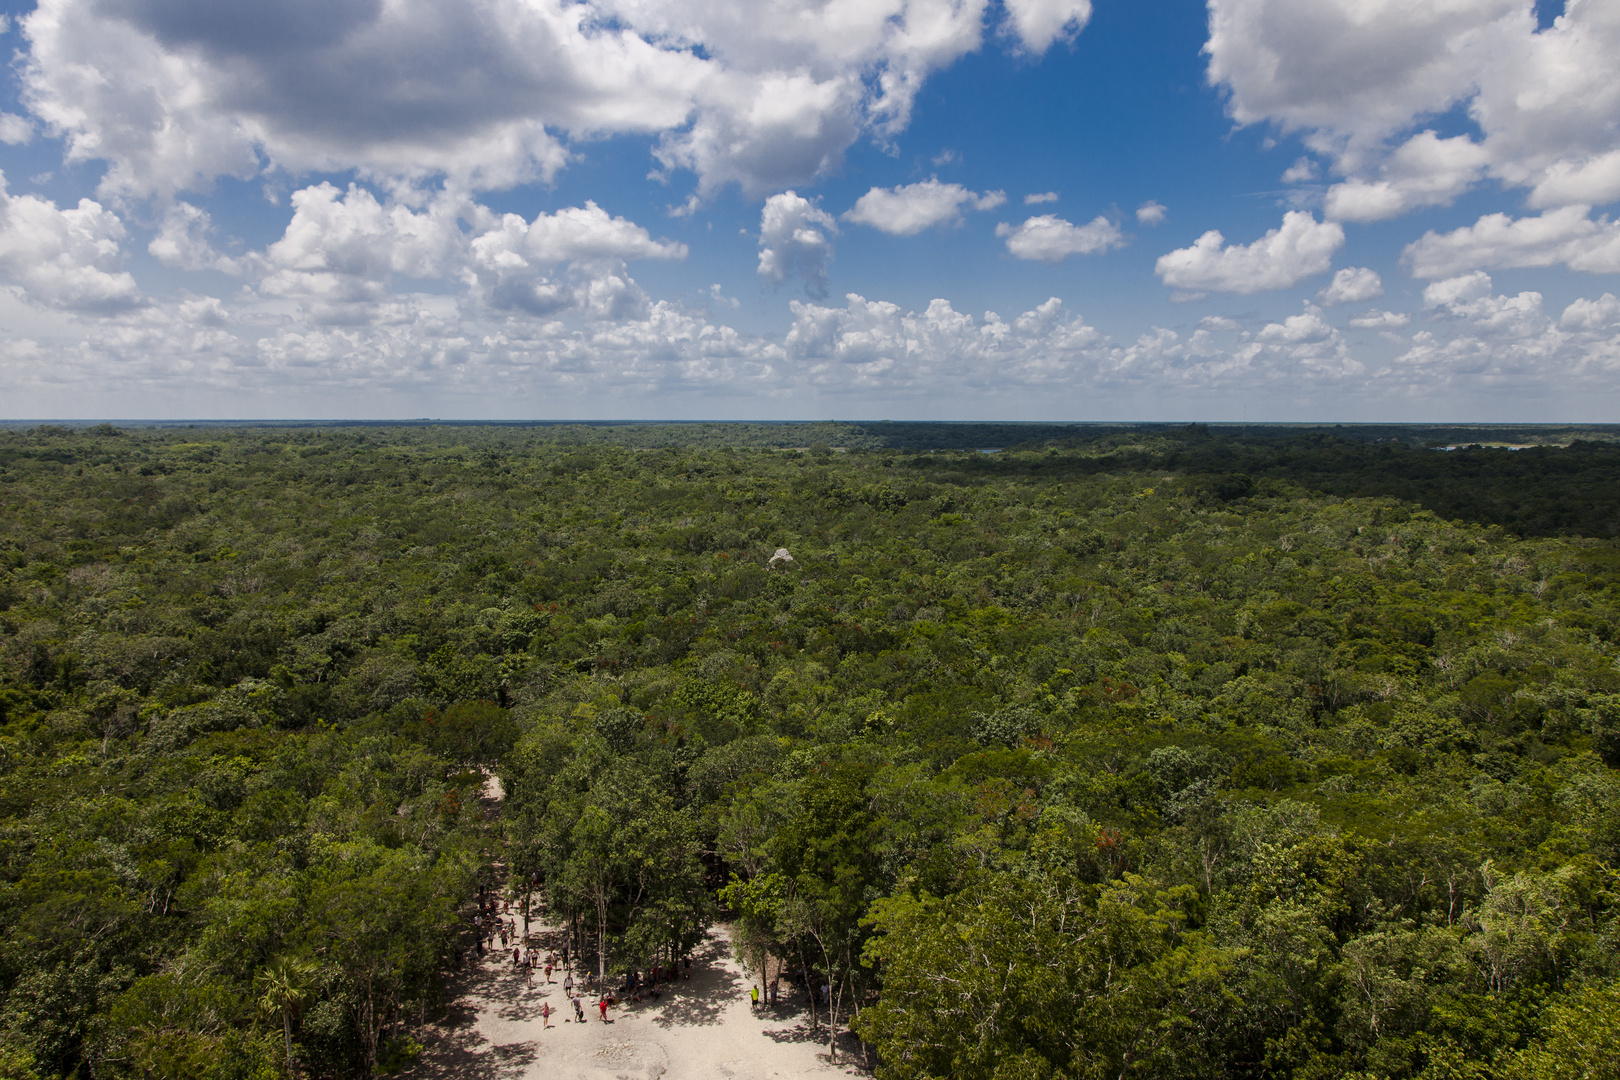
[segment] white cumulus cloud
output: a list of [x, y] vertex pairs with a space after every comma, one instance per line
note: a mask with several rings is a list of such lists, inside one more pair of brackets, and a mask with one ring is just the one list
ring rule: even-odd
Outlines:
[[[1229, 113], [1242, 124], [1270, 122], [1286, 133], [1300, 133], [1312, 151], [1330, 160], [1343, 180], [1328, 192], [1327, 214], [1345, 220], [1377, 220], [1423, 206], [1446, 204], [1485, 177], [1528, 190], [1531, 206], [1601, 205], [1620, 196], [1620, 10], [1609, 0], [1566, 0], [1563, 14], [1548, 28], [1539, 30], [1533, 6], [1525, 0], [1450, 0], [1403, 4], [1354, 0], [1210, 0], [1209, 78], [1228, 93]], [[1461, 105], [1479, 133], [1443, 139], [1422, 128], [1426, 120]]]
[[183, 322], [200, 327], [221, 327], [230, 323], [230, 313], [218, 298], [209, 296], [201, 296], [183, 300], [176, 306], [176, 314]]
[[1319, 296], [1323, 304], [1329, 306], [1346, 303], [1359, 303], [1382, 296], [1384, 291], [1380, 275], [1368, 268], [1343, 268], [1336, 272], [1330, 284], [1322, 290]]
[[1441, 140], [1433, 131], [1424, 131], [1409, 139], [1372, 170], [1372, 178], [1355, 178], [1328, 188], [1324, 209], [1326, 216], [1339, 220], [1363, 222], [1388, 219], [1419, 207], [1448, 204], [1482, 177], [1489, 158], [1484, 148], [1464, 135]]
[[[703, 194], [733, 181], [754, 195], [805, 182], [837, 166], [848, 147], [864, 134], [887, 141], [907, 125], [915, 96], [932, 74], [982, 46], [990, 0], [877, 0], [868, 4], [817, 0], [460, 0], [263, 0], [247, 5], [198, 0], [44, 0], [20, 21], [27, 44], [21, 63], [24, 99], [35, 117], [65, 137], [70, 159], [107, 161], [104, 192], [139, 196], [204, 189], [217, 177], [251, 178], [269, 168], [292, 172], [360, 170], [369, 179], [448, 177], [465, 189], [499, 188], [552, 176], [569, 162], [571, 141], [621, 134], [651, 135], [661, 170], [691, 169]], [[1004, 19], [1018, 48], [1037, 53], [1080, 30], [1090, 12], [1085, 0], [1011, 0]]]
[[[1131, 340], [1114, 342], [1054, 297], [1013, 318], [967, 314], [942, 298], [917, 308], [851, 294], [838, 304], [795, 302], [787, 332], [757, 336], [714, 321], [709, 311], [662, 301], [621, 302], [626, 284], [606, 263], [580, 273], [565, 263], [557, 280], [574, 294], [569, 307], [544, 313], [482, 301], [480, 281], [467, 281], [461, 294], [402, 294], [368, 307], [365, 320], [329, 321], [309, 306], [238, 289], [226, 301], [200, 294], [147, 302], [112, 319], [88, 320], [21, 302], [18, 288], [0, 289], [0, 359], [11, 404], [38, 413], [43, 401], [95, 414], [137, 401], [229, 404], [249, 392], [268, 407], [420, 412], [433, 402], [474, 399], [497, 402], [503, 416], [529, 415], [562, 402], [583, 410], [608, 396], [644, 410], [712, 409], [714, 401], [778, 401], [787, 409], [819, 396], [902, 403], [1000, 399], [1022, 408], [1127, 395], [1138, 401], [1207, 403], [1211, 392], [1287, 400], [1360, 400], [1374, 411], [1394, 392], [1416, 395], [1474, 393], [1481, 384], [1532, 399], [1576, 392], [1593, 401], [1611, 393], [1620, 364], [1620, 302], [1611, 294], [1572, 302], [1557, 320], [1548, 316], [1537, 293], [1497, 297], [1483, 273], [1435, 285], [1428, 328], [1401, 339], [1405, 316], [1372, 312], [1351, 322], [1382, 333], [1354, 350], [1313, 305], [1247, 332], [1252, 321], [1211, 315], [1189, 334], [1157, 327]], [[1392, 342], [1404, 342], [1399, 357], [1378, 357]], [[37, 315], [27, 332], [18, 332], [19, 314]]]
[[841, 384], [850, 389], [904, 387], [920, 390], [945, 385], [984, 392], [1002, 392], [1011, 385], [1039, 386], [1084, 378], [1106, 352], [1106, 338], [1078, 316], [1070, 315], [1055, 297], [1009, 322], [990, 312], [981, 321], [955, 310], [946, 299], [934, 299], [924, 311], [909, 311], [891, 302], [871, 300], [851, 293], [842, 308], [799, 302], [793, 304], [794, 323], [783, 341], [786, 354], [813, 383]]
[[120, 268], [123, 259], [122, 242], [127, 232], [118, 216], [94, 201], [82, 198], [75, 208], [59, 209], [55, 203], [32, 195], [12, 195], [7, 191], [4, 176], [0, 173], [0, 279], [23, 287], [28, 299], [43, 306], [90, 314], [109, 314], [131, 310], [143, 303], [143, 296], [131, 275]]
[[282, 237], [263, 251], [227, 260], [215, 255], [206, 240], [207, 218], [201, 211], [179, 204], [151, 246], [152, 253], [175, 265], [220, 269], [249, 276], [262, 296], [296, 301], [310, 320], [319, 325], [371, 325], [397, 317], [414, 299], [401, 288], [464, 286], [471, 290], [468, 299], [489, 309], [547, 317], [571, 312], [590, 319], [634, 319], [646, 314], [650, 300], [625, 270], [627, 260], [686, 258], [686, 245], [652, 238], [646, 229], [591, 202], [526, 219], [516, 214], [498, 215], [469, 197], [449, 190], [430, 195], [408, 192], [384, 200], [354, 183], [344, 190], [323, 182], [292, 194], [293, 216]]
[[1564, 329], [1580, 331], [1600, 331], [1620, 325], [1620, 300], [1608, 292], [1595, 300], [1580, 298], [1570, 303], [1561, 314], [1560, 324]]
[[1059, 200], [1059, 193], [1055, 191], [1046, 191], [1048, 192], [1026, 194], [1023, 199], [1024, 205], [1037, 205], [1055, 202]]
[[1543, 310], [1543, 295], [1529, 290], [1513, 296], [1495, 295], [1490, 277], [1478, 271], [1431, 284], [1424, 292], [1424, 304], [1450, 329], [1447, 335], [1423, 329], [1412, 336], [1410, 348], [1396, 360], [1389, 371], [1432, 386], [1463, 380], [1470, 385], [1531, 386], [1564, 376], [1587, 373], [1609, 353], [1607, 367], [1620, 357], [1596, 335], [1566, 335]]
[[1004, 0], [1007, 27], [1017, 38], [1025, 49], [1038, 55], [1045, 52], [1055, 41], [1072, 39], [1088, 22], [1092, 13], [1091, 0]]
[[1305, 131], [1329, 151], [1353, 142], [1363, 148], [1407, 127], [1414, 116], [1443, 111], [1470, 91], [1479, 60], [1465, 51], [1499, 20], [1515, 18], [1524, 6], [1519, 0], [1466, 0], [1418, 4], [1369, 4], [1362, 0], [1210, 0], [1209, 79], [1230, 90], [1229, 109], [1236, 120], [1246, 124], [1275, 120], [1287, 131]]
[[1349, 326], [1358, 329], [1369, 329], [1392, 330], [1403, 328], [1411, 322], [1411, 316], [1406, 313], [1400, 313], [1377, 309], [1373, 309], [1349, 319]]
[[1157, 226], [1167, 219], [1168, 209], [1152, 199], [1140, 205], [1136, 211], [1136, 218], [1139, 223], [1150, 226]]
[[1491, 342], [1508, 347], [1509, 351], [1549, 354], [1561, 344], [1558, 332], [1543, 310], [1543, 297], [1539, 292], [1525, 291], [1513, 296], [1495, 294], [1492, 280], [1486, 273], [1477, 272], [1433, 283], [1424, 292], [1424, 306], [1457, 326], [1460, 332], [1446, 347], [1455, 353], [1459, 342]]
[[1256, 334], [1256, 340], [1269, 343], [1293, 345], [1321, 342], [1336, 338], [1337, 331], [1323, 319], [1321, 310], [1307, 301], [1301, 314], [1289, 317], [1278, 323], [1269, 323]]
[[1474, 269], [1545, 267], [1561, 264], [1573, 270], [1601, 273], [1620, 273], [1620, 224], [1603, 217], [1592, 219], [1588, 206], [1575, 205], [1546, 211], [1538, 216], [1515, 219], [1501, 213], [1482, 216], [1476, 223], [1441, 235], [1431, 231], [1405, 248], [1402, 257], [1416, 277], [1430, 279], [1450, 276]]
[[1620, 149], [1587, 157], [1556, 161], [1549, 165], [1536, 186], [1529, 201], [1532, 206], [1541, 207], [1575, 204], [1599, 204], [1613, 201], [1620, 196]]
[[1320, 174], [1317, 164], [1311, 158], [1301, 156], [1281, 175], [1281, 181], [1286, 184], [1293, 184], [1313, 181], [1318, 179]]
[[1481, 270], [1434, 282], [1425, 288], [1423, 298], [1425, 308], [1448, 308], [1491, 297], [1493, 289], [1493, 282], [1489, 275]]
[[1158, 259], [1155, 270], [1165, 285], [1188, 290], [1207, 290], [1245, 294], [1290, 287], [1304, 279], [1327, 271], [1333, 255], [1344, 243], [1343, 229], [1333, 222], [1318, 223], [1307, 211], [1289, 211], [1280, 225], [1249, 245], [1227, 247], [1223, 235], [1214, 229], [1204, 233], [1192, 246], [1167, 253]]
[[258, 261], [263, 273], [258, 287], [265, 294], [300, 300], [327, 320], [345, 322], [367, 318], [363, 311], [347, 309], [346, 305], [378, 303], [388, 299], [395, 276], [435, 279], [453, 275], [465, 261], [466, 239], [459, 225], [464, 213], [473, 213], [469, 202], [447, 195], [420, 211], [398, 202], [381, 203], [370, 191], [352, 183], [345, 192], [327, 182], [297, 191], [290, 197], [294, 213], [282, 237], [268, 247]]
[[0, 143], [11, 145], [20, 145], [30, 143], [35, 133], [33, 123], [25, 117], [10, 113], [0, 112]]
[[963, 207], [990, 211], [1006, 202], [1005, 193], [1000, 191], [976, 193], [956, 183], [942, 183], [932, 178], [926, 181], [890, 188], [873, 187], [859, 198], [853, 207], [842, 216], [844, 220], [869, 226], [892, 235], [911, 236], [937, 225], [961, 223]]
[[158, 234], [148, 243], [148, 252], [168, 266], [194, 271], [215, 270], [232, 274], [241, 274], [247, 270], [247, 261], [223, 255], [214, 249], [211, 235], [214, 230], [211, 216], [202, 209], [184, 201], [177, 201], [169, 206], [164, 215]]
[[688, 252], [684, 244], [652, 239], [646, 229], [622, 217], [611, 216], [590, 200], [583, 206], [539, 214], [532, 222], [512, 213], [490, 222], [469, 244], [471, 270], [483, 290], [486, 302], [497, 309], [525, 311], [535, 315], [552, 315], [574, 309], [594, 319], [628, 319], [641, 317], [648, 308], [649, 298], [627, 273], [625, 261], [642, 259], [683, 260]]
[[1017, 227], [1003, 222], [996, 229], [997, 236], [1005, 238], [1006, 251], [1020, 259], [1057, 263], [1071, 255], [1088, 255], [1101, 253], [1124, 246], [1126, 240], [1117, 226], [1102, 215], [1079, 227], [1056, 215], [1041, 215], [1027, 219]]
[[766, 200], [761, 216], [758, 273], [768, 281], [780, 284], [795, 272], [801, 277], [809, 294], [816, 297], [826, 296], [827, 284], [826, 267], [832, 256], [832, 235], [837, 232], [835, 219], [812, 202], [790, 190], [773, 196]]
[[[611, 216], [589, 199], [583, 207], [565, 208], [550, 214], [541, 213], [524, 227], [523, 250], [525, 254], [544, 263], [555, 264], [563, 261], [605, 259], [618, 260], [652, 259], [663, 260], [682, 260], [689, 254], [685, 244], [652, 239], [646, 229], [625, 218]], [[510, 221], [516, 215], [506, 215], [503, 221]]]

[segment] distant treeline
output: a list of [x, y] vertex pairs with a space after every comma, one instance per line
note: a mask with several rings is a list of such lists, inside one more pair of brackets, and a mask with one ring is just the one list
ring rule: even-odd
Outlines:
[[[1524, 536], [1620, 537], [1620, 425], [1128, 425], [826, 421], [761, 423], [653, 423], [625, 422], [493, 424], [477, 422], [294, 426], [270, 422], [229, 435], [320, 454], [388, 443], [433, 447], [450, 443], [493, 460], [520, 449], [610, 446], [648, 450], [768, 450], [926, 453], [911, 464], [969, 484], [1009, 475], [1054, 477], [1146, 472], [1183, 477], [1221, 501], [1249, 497], [1266, 484], [1342, 496], [1385, 496], [1415, 503], [1445, 519], [1497, 525]], [[16, 463], [94, 464], [108, 458], [109, 439], [125, 439], [135, 459], [154, 454], [150, 470], [172, 469], [161, 461], [167, 447], [203, 448], [227, 433], [209, 424], [122, 429], [104, 423], [88, 427], [51, 425], [0, 433], [0, 479]]]
[[[1500, 526], [1523, 536], [1620, 536], [1620, 427], [1591, 424], [1450, 427], [1401, 424], [1322, 427], [1062, 424], [828, 423], [425, 424], [292, 427], [272, 424], [232, 434], [273, 449], [323, 454], [387, 443], [433, 447], [447, 443], [494, 460], [518, 449], [602, 445], [648, 450], [786, 450], [929, 453], [911, 464], [969, 484], [1015, 473], [1036, 476], [1160, 473], [1200, 485], [1215, 500], [1247, 498], [1265, 484], [1340, 495], [1377, 495], [1410, 501], [1443, 518]], [[140, 473], [173, 470], [168, 449], [191, 449], [190, 458], [207, 457], [209, 442], [225, 434], [208, 426], [125, 429], [97, 423], [97, 427], [40, 426], [28, 431], [0, 432], [0, 478], [24, 460], [88, 466], [108, 458], [115, 438]]]
[[1324, 434], [1353, 443], [1398, 443], [1410, 446], [1467, 445], [1564, 446], [1576, 441], [1620, 442], [1620, 425], [1577, 424], [1461, 425], [1386, 424], [1178, 424], [1155, 423], [900, 421], [653, 421], [619, 420], [571, 421], [444, 420], [419, 419], [375, 421], [350, 420], [172, 421], [63, 421], [48, 423], [0, 419], [0, 432], [60, 437], [85, 433], [107, 435], [129, 431], [172, 432], [270, 429], [330, 432], [343, 429], [397, 432], [455, 430], [459, 439], [478, 439], [477, 428], [503, 441], [511, 431], [527, 431], [546, 442], [649, 447], [807, 449], [816, 446], [850, 450], [995, 450], [1077, 440], [1088, 444], [1113, 445], [1152, 436], [1214, 438], [1270, 441]]
[[[1514, 450], [1467, 441], [1478, 429], [1457, 429], [1445, 449], [1426, 443], [1369, 441], [1326, 429], [1283, 431], [1273, 428], [1250, 434], [1196, 427], [1150, 432], [1098, 434], [1043, 444], [1024, 444], [1018, 453], [979, 455], [944, 462], [929, 458], [917, 464], [988, 476], [1009, 472], [1092, 475], [1147, 471], [1194, 478], [1211, 498], [1228, 501], [1281, 485], [1334, 495], [1391, 497], [1413, 502], [1445, 519], [1497, 525], [1525, 536], [1584, 536], [1612, 538], [1620, 534], [1620, 444], [1586, 438], [1559, 445], [1529, 445]], [[1518, 428], [1513, 438], [1524, 440], [1527, 432]]]

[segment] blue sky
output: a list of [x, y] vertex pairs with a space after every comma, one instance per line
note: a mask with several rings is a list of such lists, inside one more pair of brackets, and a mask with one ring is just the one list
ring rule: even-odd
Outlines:
[[0, 107], [0, 378], [9, 417], [509, 417], [1611, 421], [1620, 395], [1620, 224], [1620, 15], [1612, 1], [1108, 0], [364, 0], [52, 0], [10, 7], [3, 40], [15, 52]]

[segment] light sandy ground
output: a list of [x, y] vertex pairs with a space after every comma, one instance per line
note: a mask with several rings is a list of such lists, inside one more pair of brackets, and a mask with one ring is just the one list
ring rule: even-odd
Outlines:
[[[825, 1028], [812, 1032], [802, 992], [756, 1014], [749, 1001], [750, 982], [732, 954], [728, 927], [718, 926], [694, 954], [691, 979], [667, 985], [662, 1000], [609, 1008], [607, 1024], [600, 1021], [594, 998], [585, 997], [586, 1023], [575, 1023], [562, 987], [564, 972], [557, 970], [548, 986], [542, 968], [530, 989], [507, 955], [493, 951], [464, 975], [456, 999], [441, 1022], [425, 1032], [422, 1058], [400, 1075], [407, 1080], [734, 1080], [863, 1075], [857, 1042], [846, 1034], [839, 1044], [840, 1065], [829, 1064]], [[490, 776], [483, 795], [487, 811], [495, 815], [503, 795], [498, 780]], [[550, 1027], [543, 1026], [540, 1006], [549, 1001], [552, 1011]], [[546, 929], [536, 924], [529, 929], [540, 934]]]
[[[401, 1075], [409, 1080], [576, 1080], [724, 1080], [862, 1075], [857, 1047], [841, 1039], [839, 1065], [828, 1063], [825, 1029], [813, 1033], [802, 1009], [803, 995], [754, 1015], [748, 993], [750, 984], [732, 956], [726, 927], [717, 927], [694, 957], [692, 979], [674, 984], [658, 1003], [631, 1004], [608, 1009], [609, 1024], [600, 1020], [592, 998], [586, 998], [587, 1022], [575, 1023], [563, 992], [561, 971], [548, 986], [541, 970], [531, 990], [507, 958], [495, 953], [470, 971], [444, 1021], [428, 1031], [423, 1056]], [[543, 1028], [539, 1009], [549, 1000], [553, 1010], [550, 1028]]]

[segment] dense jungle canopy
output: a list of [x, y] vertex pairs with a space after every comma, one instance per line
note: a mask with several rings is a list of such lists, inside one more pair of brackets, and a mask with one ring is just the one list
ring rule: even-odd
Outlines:
[[[1620, 1058], [1620, 545], [1620, 449], [1614, 429], [1210, 428], [923, 424], [423, 426], [45, 427], [0, 431], [0, 1078], [268, 1078], [298, 1072], [331, 1078], [385, 1074], [408, 1059], [467, 945], [472, 901], [498, 861], [590, 942], [592, 959], [610, 973], [683, 953], [715, 919], [732, 920], [739, 947], [833, 988], [830, 1018], [866, 1040], [881, 1078], [1613, 1078]], [[507, 792], [498, 820], [477, 805], [488, 772]]]

